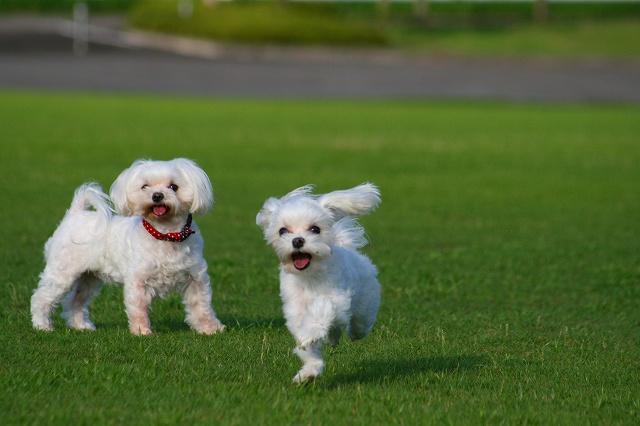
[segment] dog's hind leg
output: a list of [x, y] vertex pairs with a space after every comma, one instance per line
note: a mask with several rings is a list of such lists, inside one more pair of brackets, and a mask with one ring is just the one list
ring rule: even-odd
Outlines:
[[353, 314], [347, 327], [347, 333], [350, 339], [355, 341], [365, 338], [370, 332], [375, 322], [379, 305], [379, 302], [374, 301], [365, 310]]
[[351, 322], [347, 328], [347, 333], [352, 341], [359, 340], [365, 338], [369, 333], [373, 325], [374, 324], [369, 324], [360, 322], [353, 318]]
[[352, 302], [352, 314], [347, 329], [347, 333], [351, 340], [358, 340], [366, 337], [370, 332], [375, 322], [380, 305], [380, 287], [375, 279], [370, 282], [367, 289], [356, 294]]
[[68, 327], [80, 330], [95, 330], [95, 326], [89, 318], [89, 306], [93, 298], [99, 294], [102, 284], [101, 280], [91, 273], [84, 273], [77, 279], [71, 292], [64, 298], [62, 303], [64, 311], [62, 315], [67, 321]]
[[40, 281], [31, 299], [31, 307], [32, 325], [36, 329], [49, 331], [54, 329], [51, 319], [52, 312], [60, 301], [72, 288], [77, 275], [72, 275], [62, 270], [58, 270], [46, 267], [40, 277]]
[[294, 377], [292, 381], [298, 385], [310, 382], [316, 377], [322, 373], [324, 367], [324, 363], [322, 355], [322, 342], [317, 342], [304, 349], [298, 347], [294, 349], [294, 353], [300, 358], [303, 363], [302, 367]]

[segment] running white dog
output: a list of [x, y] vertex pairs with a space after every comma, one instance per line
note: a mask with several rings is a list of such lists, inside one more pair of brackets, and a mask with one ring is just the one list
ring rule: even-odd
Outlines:
[[380, 286], [377, 280], [377, 269], [367, 257], [356, 250], [367, 243], [363, 229], [352, 219], [373, 211], [381, 201], [378, 189], [372, 184], [364, 184], [348, 190], [336, 191], [323, 195], [310, 195], [314, 186], [308, 185], [297, 189], [280, 199], [268, 198], [255, 220], [263, 230], [266, 241], [273, 246], [280, 260], [280, 285], [283, 308], [287, 326], [298, 344], [294, 351], [301, 359], [303, 366], [293, 378], [294, 383], [300, 384], [312, 380], [322, 372], [324, 365], [322, 354], [322, 341], [334, 347], [338, 344], [344, 326], [351, 340], [361, 339], [368, 335], [375, 322], [380, 303]]
[[187, 313], [186, 322], [199, 333], [212, 334], [223, 330], [224, 326], [217, 318], [211, 306], [212, 295], [206, 262], [202, 256], [203, 240], [191, 214], [206, 214], [213, 206], [213, 192], [208, 176], [191, 160], [179, 158], [169, 161], [139, 160], [123, 171], [111, 187], [111, 200], [118, 215], [112, 215], [108, 197], [96, 183], [85, 184], [77, 189], [70, 208], [57, 229], [45, 245], [46, 266], [40, 277], [40, 282], [31, 300], [31, 312], [34, 329], [53, 330], [51, 315], [56, 305], [63, 299], [64, 316], [69, 327], [76, 329], [94, 330], [95, 326], [89, 318], [88, 305], [99, 292], [103, 282], [124, 283], [124, 299], [130, 331], [135, 334], [147, 335], [152, 333], [148, 313], [152, 300], [156, 297], [164, 297], [171, 289], [182, 292]]

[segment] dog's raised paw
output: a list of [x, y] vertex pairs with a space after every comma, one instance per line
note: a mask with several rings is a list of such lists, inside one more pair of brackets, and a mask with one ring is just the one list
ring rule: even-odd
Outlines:
[[321, 340], [322, 339], [306, 338], [302, 338], [297, 341], [297, 347], [302, 350], [305, 350], [311, 346], [315, 345], [315, 344]]
[[293, 383], [298, 386], [302, 386], [307, 385], [313, 382], [316, 377], [315, 375], [304, 374], [304, 373], [299, 372], [293, 377], [292, 382]]

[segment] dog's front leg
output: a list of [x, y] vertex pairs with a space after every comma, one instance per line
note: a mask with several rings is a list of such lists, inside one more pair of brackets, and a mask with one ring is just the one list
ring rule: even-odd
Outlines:
[[330, 300], [326, 298], [318, 298], [311, 303], [302, 322], [302, 325], [296, 336], [297, 340], [297, 345], [300, 349], [304, 349], [328, 338], [330, 329], [335, 319], [335, 314], [334, 309]]
[[153, 298], [146, 292], [144, 280], [135, 279], [124, 283], [124, 299], [126, 311], [128, 316], [129, 326], [131, 333], [139, 335], [148, 335], [152, 334], [148, 312], [150, 306]]
[[322, 373], [324, 367], [324, 363], [321, 350], [323, 342], [319, 341], [303, 349], [299, 347], [295, 348], [293, 352], [300, 358], [303, 363], [302, 367], [294, 377], [292, 382], [299, 385], [309, 382]]
[[199, 280], [195, 279], [186, 287], [183, 293], [183, 300], [187, 312], [186, 321], [193, 329], [200, 333], [211, 335], [223, 331], [225, 327], [218, 319], [212, 307], [212, 292], [208, 275], [204, 274]]
[[333, 346], [335, 346], [339, 340], [340, 334], [340, 328], [345, 325], [349, 317], [349, 301], [327, 297], [319, 297], [310, 304], [306, 313], [301, 323], [301, 326], [296, 336], [298, 347], [304, 349], [320, 341], [325, 341]]

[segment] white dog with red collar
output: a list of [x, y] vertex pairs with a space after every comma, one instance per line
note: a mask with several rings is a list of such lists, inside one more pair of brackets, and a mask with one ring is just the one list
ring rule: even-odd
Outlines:
[[148, 312], [153, 298], [165, 297], [168, 292], [176, 290], [182, 293], [187, 314], [186, 321], [198, 333], [213, 334], [224, 329], [211, 306], [212, 294], [206, 263], [202, 254], [203, 240], [191, 214], [206, 214], [213, 206], [213, 191], [207, 174], [191, 160], [180, 158], [169, 161], [137, 160], [117, 178], [109, 191], [116, 215], [112, 214], [109, 199], [97, 183], [84, 184], [77, 189], [70, 208], [57, 229], [45, 245], [46, 265], [30, 303], [33, 327], [42, 330], [53, 330], [51, 315], [56, 305], [62, 300], [64, 317], [69, 327], [76, 329], [94, 330], [95, 326], [90, 319], [88, 307], [104, 282], [124, 284], [124, 300], [131, 333], [147, 335], [152, 333]]

